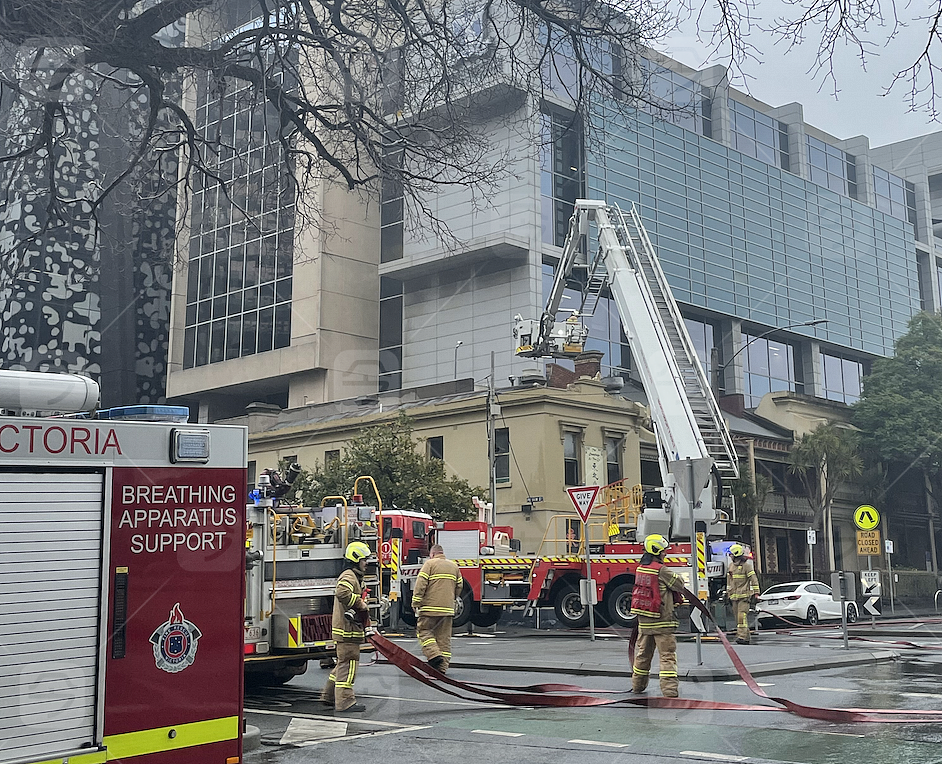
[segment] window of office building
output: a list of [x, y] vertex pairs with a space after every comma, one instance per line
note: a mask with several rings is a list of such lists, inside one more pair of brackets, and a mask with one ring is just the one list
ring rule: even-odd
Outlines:
[[622, 450], [623, 438], [615, 436], [607, 436], [604, 440], [606, 459], [606, 473], [607, 483], [610, 484], [623, 478], [622, 461]]
[[809, 156], [809, 163], [812, 182], [825, 187], [840, 194], [857, 199], [856, 157], [809, 135], [807, 141]]
[[510, 482], [510, 449], [509, 428], [497, 428], [494, 430], [495, 442], [494, 446], [495, 462], [495, 478], [497, 483], [506, 483]]
[[693, 343], [698, 358], [709, 380], [712, 368], [712, 353], [714, 346], [714, 326], [710, 323], [689, 318], [684, 318], [684, 323]]
[[[602, 351], [604, 355], [601, 361], [603, 376], [621, 376], [627, 378], [631, 365], [630, 347], [624, 333], [615, 303], [606, 288], [599, 298], [592, 315], [583, 315], [583, 320], [589, 331], [585, 349]], [[564, 321], [571, 311], [583, 311], [581, 285], [575, 281], [571, 281], [572, 287], [565, 289], [560, 307], [559, 319]], [[554, 265], [545, 262], [542, 267], [543, 291], [543, 300], [547, 299], [554, 280]], [[574, 367], [571, 362], [558, 359], [554, 362], [571, 369]], [[596, 301], [592, 297], [591, 304]]]
[[250, 87], [229, 82], [230, 89], [220, 92], [218, 83], [207, 75], [198, 80], [195, 123], [203, 139], [221, 144], [212, 169], [227, 182], [225, 190], [207, 176], [197, 175], [193, 181], [183, 361], [185, 369], [290, 346], [295, 206], [295, 187], [279, 137], [283, 126], [273, 108], [259, 103]]
[[856, 402], [860, 397], [864, 372], [864, 367], [861, 362], [828, 354], [821, 352], [820, 356], [823, 380], [824, 396], [825, 398], [850, 404]]
[[795, 368], [794, 347], [787, 343], [769, 338], [753, 337], [743, 332], [741, 347], [746, 349], [742, 352], [744, 377], [745, 405], [750, 408], [757, 406], [764, 395], [774, 391], [784, 391], [803, 392], [802, 380], [798, 378], [799, 370]]
[[789, 149], [787, 125], [732, 99], [729, 99], [733, 147], [742, 153], [787, 171], [790, 171]]
[[427, 439], [427, 456], [431, 459], [444, 460], [443, 436], [434, 436]]
[[[575, 101], [582, 97], [582, 91], [596, 80], [597, 72], [606, 75], [620, 75], [624, 69], [624, 53], [617, 45], [614, 49], [609, 42], [601, 39], [592, 40], [587, 36], [580, 40], [579, 55], [587, 60], [588, 68], [583, 68], [577, 60], [569, 33], [554, 27], [540, 31], [540, 45], [548, 37], [540, 64], [540, 74], [544, 93], [564, 101]], [[482, 25], [483, 20], [478, 12], [477, 24]], [[618, 92], [609, 94], [618, 97]]]
[[379, 353], [379, 392], [401, 389], [402, 385], [403, 306], [403, 291], [402, 282], [388, 277], [380, 277]]
[[[404, 245], [404, 195], [401, 182], [395, 178], [385, 178], [382, 183], [381, 194], [381, 236], [380, 259], [382, 263], [398, 260], [403, 257]], [[402, 162], [402, 151], [387, 154], [387, 159], [395, 165]]]
[[932, 229], [934, 237], [942, 240], [942, 174], [937, 174], [928, 176], [928, 185], [931, 214]]
[[542, 242], [563, 246], [576, 199], [583, 197], [582, 129], [578, 119], [572, 115], [559, 112], [544, 112], [541, 116], [541, 146], [540, 150], [541, 182]]
[[581, 433], [567, 430], [563, 432], [564, 462], [564, 477], [565, 485], [570, 486], [576, 486], [581, 485], [580, 478], [580, 473]]
[[915, 188], [913, 184], [874, 165], [873, 170], [874, 190], [877, 208], [899, 219], [910, 222], [915, 228], [916, 222], [916, 211]]
[[639, 68], [643, 97], [638, 103], [638, 108], [649, 113], [658, 118], [709, 138], [712, 138], [712, 103], [708, 89], [676, 72], [645, 59], [640, 59]]

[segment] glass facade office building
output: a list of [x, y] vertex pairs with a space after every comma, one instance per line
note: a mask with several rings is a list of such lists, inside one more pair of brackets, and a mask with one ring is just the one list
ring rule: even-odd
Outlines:
[[897, 218], [701, 136], [639, 113], [634, 124], [619, 126], [617, 116], [602, 109], [597, 116], [608, 124], [604, 145], [587, 151], [587, 195], [627, 206], [636, 203], [679, 303], [773, 327], [827, 318], [828, 323], [808, 331], [823, 340], [873, 355], [892, 355], [893, 344], [919, 306], [912, 226]]

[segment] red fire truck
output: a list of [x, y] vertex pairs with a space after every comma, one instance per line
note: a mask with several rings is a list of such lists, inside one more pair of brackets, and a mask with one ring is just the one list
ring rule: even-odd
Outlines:
[[330, 497], [319, 507], [294, 506], [285, 497], [300, 467], [296, 464], [288, 466], [284, 478], [275, 470], [264, 470], [247, 506], [246, 561], [246, 596], [244, 620], [245, 677], [253, 683], [279, 685], [305, 672], [311, 660], [318, 660], [325, 667], [334, 661], [337, 646], [331, 635], [331, 617], [336, 580], [343, 568], [346, 545], [352, 541], [364, 541], [371, 549], [364, 584], [369, 591], [367, 602], [377, 623], [386, 603], [378, 560], [379, 524], [387, 521], [380, 499], [377, 506], [365, 506], [357, 489], [358, 483], [374, 483], [368, 475], [356, 479], [351, 500], [341, 496]]
[[[484, 520], [440, 523], [433, 533], [434, 541], [442, 545], [447, 556], [458, 563], [465, 581], [464, 591], [457, 603], [454, 625], [461, 626], [468, 622], [484, 627], [497, 623], [504, 609], [512, 607], [553, 608], [558, 621], [568, 628], [586, 627], [589, 620], [588, 609], [580, 596], [580, 581], [586, 578], [585, 552], [587, 543], [591, 554], [592, 576], [597, 588], [598, 613], [605, 621], [617, 626], [631, 626], [630, 603], [634, 574], [644, 550], [634, 539], [644, 493], [640, 488], [627, 489], [619, 482], [605, 487], [590, 519], [588, 540], [579, 538], [581, 523], [576, 515], [560, 515], [551, 519], [537, 555], [521, 555], [511, 526], [490, 527]], [[410, 609], [411, 592], [421, 565], [404, 563], [401, 567], [402, 589], [399, 618], [414, 626], [414, 615]], [[669, 548], [665, 563], [689, 581], [690, 543], [674, 543]], [[725, 580], [722, 559], [712, 559], [709, 545], [704, 546], [704, 574], [717, 589]]]
[[[192, 425], [182, 422], [159, 422], [0, 415], [0, 515], [5, 531], [0, 576], [0, 735], [4, 742], [0, 762], [92, 764], [109, 761], [163, 764], [239, 764], [242, 754], [244, 545], [247, 432], [241, 427]], [[94, 410], [98, 399], [97, 385], [79, 376], [0, 371], [0, 410], [70, 413]]]

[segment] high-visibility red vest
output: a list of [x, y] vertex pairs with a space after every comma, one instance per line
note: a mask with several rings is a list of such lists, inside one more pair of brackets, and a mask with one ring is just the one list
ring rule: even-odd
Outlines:
[[658, 573], [663, 564], [657, 561], [652, 561], [649, 565], [636, 568], [634, 588], [632, 592], [631, 614], [658, 618], [661, 614], [661, 607], [662, 603], [660, 589], [660, 585]]

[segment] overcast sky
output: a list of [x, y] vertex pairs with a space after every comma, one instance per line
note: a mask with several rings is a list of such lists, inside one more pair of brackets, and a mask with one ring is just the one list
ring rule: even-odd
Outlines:
[[[836, 59], [836, 75], [840, 92], [834, 97], [833, 83], [810, 71], [814, 65], [817, 46], [811, 40], [789, 51], [766, 33], [755, 30], [749, 33], [748, 40], [759, 52], [762, 62], [750, 61], [743, 67], [750, 77], [745, 88], [742, 81], [733, 80], [735, 87], [772, 106], [779, 106], [796, 101], [803, 104], [805, 121], [841, 139], [863, 134], [869, 136], [871, 146], [878, 146], [908, 138], [942, 130], [942, 125], [923, 110], [913, 112], [907, 100], [908, 88], [906, 83], [898, 83], [889, 95], [881, 95], [891, 83], [896, 72], [910, 66], [925, 44], [926, 25], [915, 20], [906, 27], [898, 29], [897, 38], [886, 44], [886, 28], [873, 32], [875, 54], [868, 57], [866, 71], [852, 50], [845, 48]], [[707, 45], [698, 40], [694, 23], [683, 24], [680, 32], [672, 35], [661, 48], [665, 53], [687, 65], [699, 69], [712, 64], [728, 64], [721, 54], [711, 56]], [[771, 5], [770, 0], [759, 0], [760, 10]], [[923, 0], [912, 0], [920, 5]]]

